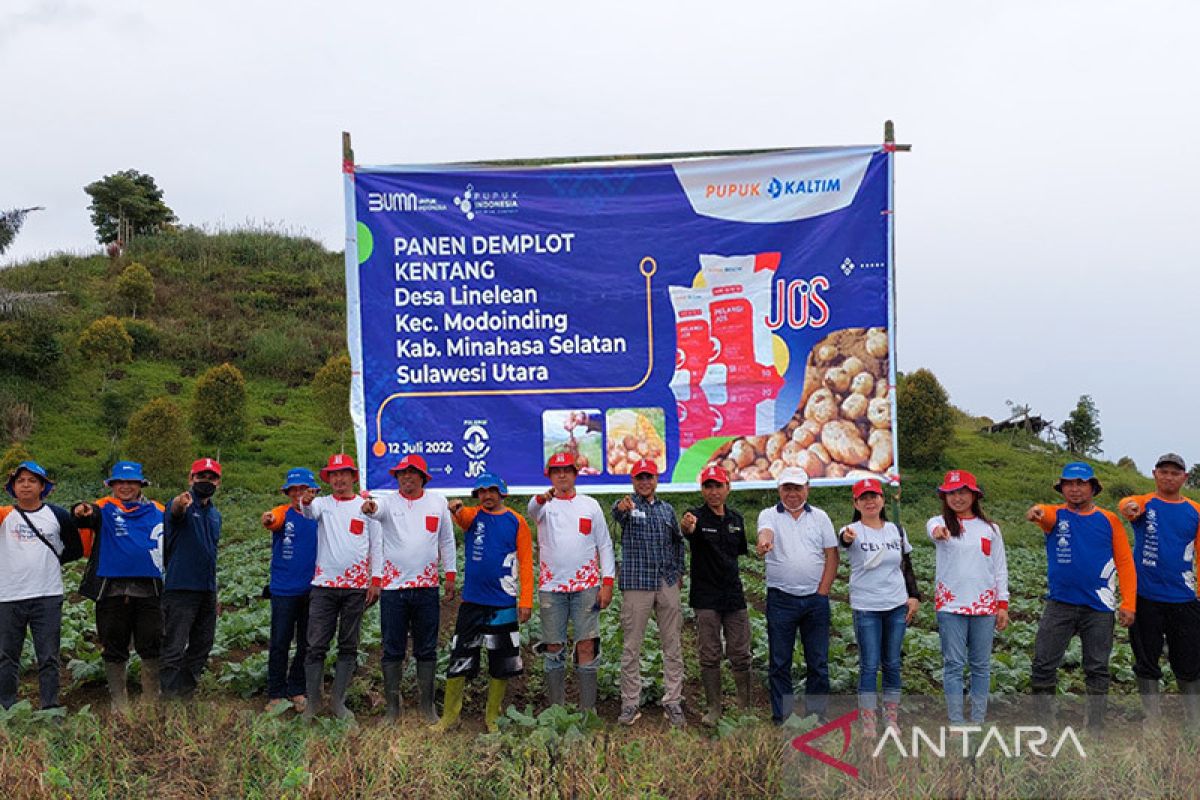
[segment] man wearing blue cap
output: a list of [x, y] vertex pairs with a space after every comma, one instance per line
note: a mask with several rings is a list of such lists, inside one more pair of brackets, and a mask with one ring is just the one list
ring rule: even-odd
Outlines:
[[83, 535], [85, 553], [89, 553], [89, 561], [79, 590], [82, 595], [95, 601], [97, 632], [101, 644], [107, 682], [114, 710], [127, 711], [126, 670], [131, 640], [141, 660], [141, 681], [143, 697], [154, 701], [159, 695], [159, 668], [163, 639], [163, 623], [161, 606], [163, 505], [145, 498], [142, 490], [150, 482], [144, 477], [141, 463], [120, 460], [114, 464], [110, 476], [105, 482], [113, 494], [91, 503], [79, 503], [71, 510], [78, 526], [90, 532]]
[[[262, 525], [272, 533], [269, 592], [271, 607], [271, 627], [268, 662], [268, 711], [289, 700], [298, 711], [303, 711], [306, 705], [304, 663], [307, 653], [306, 636], [310, 593], [317, 555], [317, 522], [305, 517], [301, 509], [301, 502], [307, 490], [317, 490], [318, 486], [314, 473], [304, 468], [293, 468], [287, 474], [281, 489], [291, 503], [280, 505], [262, 515]], [[288, 655], [293, 639], [296, 643], [296, 650], [289, 670]]]
[[32, 638], [38, 670], [40, 707], [46, 709], [58, 706], [60, 633], [64, 590], [60, 565], [82, 557], [82, 546], [79, 533], [74, 521], [65, 509], [43, 503], [54, 487], [43, 467], [31, 460], [19, 464], [8, 477], [5, 489], [16, 501], [15, 506], [0, 506], [0, 707], [7, 709], [16, 702], [21, 655], [27, 628]]
[[[1091, 466], [1083, 462], [1067, 463], [1055, 488], [1066, 502], [1056, 505], [1034, 505], [1027, 511], [1026, 518], [1040, 527], [1046, 536], [1048, 592], [1045, 610], [1040, 618], [1032, 667], [1031, 689], [1040, 701], [1041, 710], [1051, 716], [1054, 711], [1048, 700], [1056, 691], [1057, 671], [1072, 638], [1079, 635], [1088, 696], [1087, 724], [1094, 732], [1102, 729], [1110, 680], [1109, 665], [1114, 635], [1113, 610], [1123, 628], [1134, 623], [1137, 591], [1137, 578], [1130, 545], [1118, 516], [1095, 505], [1094, 498], [1103, 489]], [[1122, 601], [1117, 609], [1117, 590]]]
[[465, 682], [479, 673], [481, 647], [487, 646], [490, 678], [484, 722], [489, 732], [495, 731], [508, 679], [522, 673], [519, 626], [530, 619], [533, 601], [532, 537], [526, 519], [502, 503], [508, 491], [505, 482], [494, 474], [485, 473], [476, 480], [472, 493], [478, 500], [479, 506], [467, 507], [458, 499], [449, 502], [449, 509], [464, 533], [465, 566], [462, 593], [451, 650], [442, 718], [432, 729], [440, 733], [457, 726], [462, 708]]

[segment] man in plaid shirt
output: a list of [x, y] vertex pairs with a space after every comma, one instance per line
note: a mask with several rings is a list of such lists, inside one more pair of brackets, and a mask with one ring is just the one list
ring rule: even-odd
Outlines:
[[671, 503], [656, 498], [659, 469], [653, 461], [642, 459], [635, 464], [631, 473], [634, 494], [618, 501], [613, 508], [613, 517], [622, 528], [622, 553], [619, 574], [619, 582], [623, 597], [621, 616], [624, 644], [621, 662], [622, 706], [618, 722], [631, 726], [640, 716], [641, 684], [640, 653], [648, 620], [653, 611], [659, 628], [663, 652], [664, 690], [662, 701], [665, 716], [673, 727], [685, 727], [686, 721], [681, 705], [684, 670], [681, 646], [682, 617], [680, 591], [685, 567], [683, 538]]

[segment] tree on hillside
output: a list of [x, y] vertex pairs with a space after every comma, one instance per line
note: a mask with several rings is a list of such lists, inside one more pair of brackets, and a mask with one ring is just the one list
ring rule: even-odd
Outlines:
[[225, 363], [205, 372], [197, 381], [192, 406], [192, 430], [203, 444], [218, 447], [237, 443], [246, 436], [246, 384], [242, 373], [233, 364]]
[[927, 369], [920, 369], [912, 373], [901, 376], [897, 388], [897, 423], [901, 464], [908, 467], [929, 468], [938, 466], [945, 450], [953, 440], [953, 412], [946, 392], [934, 374]]
[[1187, 476], [1187, 486], [1194, 488], [1200, 488], [1200, 463], [1198, 463], [1193, 465]]
[[122, 310], [128, 311], [131, 317], [136, 319], [139, 307], [144, 310], [150, 306], [154, 299], [154, 283], [153, 276], [146, 267], [139, 263], [135, 262], [128, 265], [117, 278], [116, 285], [116, 295]]
[[135, 170], [125, 170], [107, 176], [84, 187], [84, 191], [92, 198], [89, 209], [99, 242], [103, 244], [120, 241], [127, 243], [136, 235], [153, 233], [177, 221], [175, 214], [163, 201], [163, 191], [159, 189], [153, 177]]
[[120, 320], [112, 316], [105, 316], [94, 321], [80, 334], [78, 345], [81, 356], [86, 360], [103, 367], [131, 361], [133, 341]]
[[32, 211], [45, 210], [41, 207], [31, 207], [22, 209], [12, 209], [0, 212], [0, 256], [4, 253], [12, 243], [24, 223], [26, 216]]
[[148, 478], [161, 485], [173, 485], [185, 477], [187, 468], [192, 458], [192, 442], [187, 430], [183, 411], [169, 397], [158, 397], [140, 408], [129, 420], [126, 444], [129, 458], [143, 463]]
[[1079, 399], [1076, 407], [1060, 428], [1066, 439], [1066, 446], [1071, 453], [1081, 456], [1097, 456], [1101, 451], [1102, 434], [1099, 424], [1099, 413], [1090, 395], [1083, 395]]
[[329, 358], [323, 367], [314, 376], [311, 386], [319, 417], [335, 434], [342, 435], [350, 425], [349, 408], [349, 398], [351, 378], [351, 367], [349, 357], [345, 354]]
[[1129, 456], [1122, 456], [1117, 462], [1117, 467], [1128, 469], [1135, 472], [1137, 471], [1137, 467], [1133, 458]]

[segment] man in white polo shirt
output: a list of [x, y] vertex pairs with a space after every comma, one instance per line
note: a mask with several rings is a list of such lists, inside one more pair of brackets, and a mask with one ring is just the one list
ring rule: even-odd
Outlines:
[[796, 635], [799, 629], [806, 665], [805, 694], [806, 713], [824, 717], [829, 693], [828, 655], [830, 632], [829, 592], [838, 567], [837, 539], [831, 520], [825, 512], [808, 504], [808, 475], [802, 468], [787, 468], [780, 473], [777, 480], [780, 503], [759, 513], [757, 553], [765, 558], [767, 593], [766, 613], [769, 643], [769, 678], [772, 720], [779, 725], [792, 714], [794, 706], [792, 666]]

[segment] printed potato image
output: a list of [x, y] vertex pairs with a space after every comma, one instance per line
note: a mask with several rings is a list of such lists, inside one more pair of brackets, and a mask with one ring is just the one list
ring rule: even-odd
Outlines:
[[804, 388], [797, 409], [785, 427], [769, 436], [742, 436], [719, 448], [709, 463], [723, 466], [735, 481], [770, 480], [786, 467], [801, 466], [813, 478], [843, 478], [885, 473], [892, 467], [891, 400], [888, 378], [888, 335], [885, 327], [843, 329], [830, 334], [811, 348], [805, 367]]
[[637, 461], [644, 458], [654, 461], [659, 468], [660, 473], [666, 469], [665, 422], [664, 411], [660, 408], [632, 408], [628, 409], [609, 409], [607, 416], [607, 461], [608, 473], [616, 475], [628, 475]]

